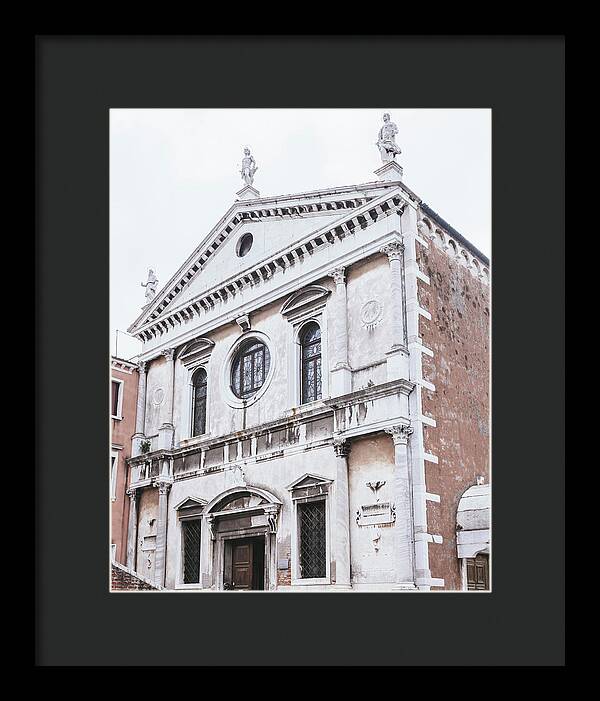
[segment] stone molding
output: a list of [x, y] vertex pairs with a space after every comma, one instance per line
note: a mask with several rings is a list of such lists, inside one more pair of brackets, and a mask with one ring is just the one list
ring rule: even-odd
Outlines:
[[[295, 265], [313, 252], [366, 228], [380, 219], [402, 211], [406, 205], [406, 201], [400, 194], [399, 188], [394, 188], [391, 192], [387, 191], [380, 198], [364, 198], [360, 206], [351, 209], [350, 213], [313, 232], [284, 252], [280, 252], [259, 263], [253, 268], [237, 275], [185, 303], [185, 306], [161, 317], [162, 312], [171, 302], [175, 295], [165, 298], [157, 308], [142, 322], [141, 317], [129, 328], [129, 332], [138, 331], [134, 335], [143, 342], [167, 332], [177, 324], [212, 310], [217, 304], [235, 296], [246, 287], [258, 285], [274, 276], [277, 272]], [[349, 207], [340, 206], [341, 211]]]

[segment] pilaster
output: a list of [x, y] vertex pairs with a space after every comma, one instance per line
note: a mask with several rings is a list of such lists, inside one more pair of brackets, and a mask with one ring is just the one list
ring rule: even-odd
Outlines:
[[141, 444], [145, 437], [145, 417], [146, 397], [147, 375], [147, 363], [141, 360], [138, 364], [138, 388], [136, 408], [136, 426], [135, 433], [132, 437], [132, 458], [141, 454]]
[[160, 586], [164, 586], [165, 580], [166, 558], [166, 541], [168, 514], [168, 495], [173, 481], [171, 477], [167, 475], [161, 475], [153, 484], [158, 488], [159, 496], [155, 561], [155, 567], [154, 571], [155, 583]]
[[408, 352], [405, 328], [405, 294], [403, 280], [404, 244], [402, 237], [398, 236], [379, 250], [388, 257], [390, 272], [391, 306], [391, 333], [392, 343], [390, 349], [386, 352], [387, 358], [387, 379], [391, 380], [408, 376]]
[[335, 562], [335, 583], [338, 588], [351, 588], [350, 564], [351, 560], [350, 551], [350, 517], [348, 471], [348, 457], [351, 447], [350, 440], [334, 440], [333, 446], [335, 454], [336, 476], [334, 487], [334, 513], [332, 533], [332, 542], [333, 558]]
[[405, 589], [408, 582], [416, 583], [414, 533], [413, 510], [408, 440], [413, 433], [412, 427], [405, 425], [397, 425], [385, 429], [386, 433], [390, 434], [394, 443], [394, 449], [395, 463], [392, 484], [392, 488], [396, 517], [394, 539], [394, 565], [396, 576], [396, 584], [395, 589]]
[[345, 267], [337, 267], [327, 274], [334, 279], [336, 286], [336, 291], [333, 301], [334, 358], [334, 362], [331, 372], [331, 396], [338, 396], [351, 392], [351, 370], [348, 360], [348, 332], [347, 309], [347, 295]]
[[137, 489], [128, 488], [126, 493], [129, 497], [129, 517], [128, 526], [127, 549], [127, 566], [130, 570], [135, 571], [136, 565], [137, 522]]
[[174, 348], [163, 349], [162, 354], [166, 358], [167, 364], [167, 384], [165, 390], [165, 400], [163, 408], [163, 421], [158, 430], [159, 435], [158, 446], [161, 449], [170, 450], [173, 446], [174, 435], [173, 416], [174, 369]]

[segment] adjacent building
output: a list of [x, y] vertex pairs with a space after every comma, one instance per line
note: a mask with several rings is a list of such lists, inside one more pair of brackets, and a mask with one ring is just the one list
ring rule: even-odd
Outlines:
[[[128, 435], [133, 435], [128, 484], [128, 535], [125, 549], [123, 526], [114, 530], [118, 560], [126, 549], [125, 565], [160, 588], [199, 591], [247, 590], [280, 591], [411, 591], [489, 589], [489, 379], [490, 265], [488, 260], [405, 185], [388, 116], [378, 140], [383, 163], [368, 182], [287, 195], [261, 196], [252, 183], [256, 165], [248, 150], [242, 168], [245, 185], [229, 209], [161, 290], [151, 270], [144, 309], [128, 330], [144, 343], [138, 367], [115, 371], [138, 383], [135, 426], [113, 437], [123, 457]], [[116, 486], [117, 501], [126, 481], [123, 476]], [[125, 395], [133, 412], [135, 391]]]
[[127, 484], [129, 469], [127, 461], [131, 454], [132, 437], [135, 427], [136, 406], [138, 383], [138, 364], [113, 356], [111, 362], [110, 406], [111, 436], [110, 467], [110, 491], [109, 495], [111, 507], [111, 559], [116, 562], [126, 564], [128, 519], [129, 515], [129, 500], [126, 495]]

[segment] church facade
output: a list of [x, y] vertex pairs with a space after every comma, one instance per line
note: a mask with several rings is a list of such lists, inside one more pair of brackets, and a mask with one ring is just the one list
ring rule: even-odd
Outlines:
[[[289, 195], [263, 196], [253, 187], [254, 160], [242, 170], [245, 185], [232, 205], [166, 285], [147, 294], [147, 304], [128, 330], [144, 343], [139, 363], [136, 424], [129, 461], [127, 567], [166, 590], [219, 591], [420, 591], [489, 588], [489, 525], [482, 516], [469, 536], [470, 501], [461, 501], [468, 489], [483, 510], [489, 495], [489, 261], [404, 184], [394, 150], [386, 159], [385, 134], [379, 138], [383, 164], [368, 182]], [[469, 576], [481, 579], [480, 586], [469, 586]]]

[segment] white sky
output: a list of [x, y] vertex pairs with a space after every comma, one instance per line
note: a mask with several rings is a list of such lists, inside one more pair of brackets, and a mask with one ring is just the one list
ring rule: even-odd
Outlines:
[[[400, 129], [396, 140], [403, 152], [396, 160], [404, 168], [403, 182], [488, 257], [491, 250], [491, 109], [397, 109], [385, 107], [374, 109], [110, 109], [110, 353], [115, 353], [116, 330], [125, 331], [142, 310], [148, 268], [153, 268], [159, 279], [159, 291], [234, 201], [236, 193], [243, 185], [239, 172], [244, 146], [249, 146], [258, 166], [253, 185], [265, 196], [306, 191], [333, 186], [352, 185], [376, 180], [373, 171], [382, 164], [375, 143], [385, 110]], [[118, 355], [127, 359], [141, 351], [140, 341], [118, 333]]]

